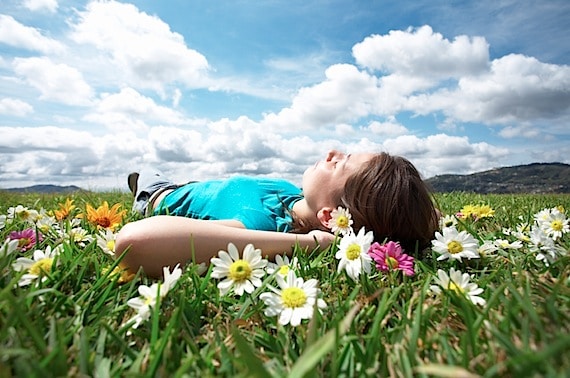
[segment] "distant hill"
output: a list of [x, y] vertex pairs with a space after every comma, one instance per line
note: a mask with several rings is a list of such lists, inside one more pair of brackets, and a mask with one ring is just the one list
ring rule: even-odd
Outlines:
[[0, 191], [16, 192], [21, 193], [44, 193], [48, 194], [49, 193], [70, 193], [74, 192], [83, 191], [83, 189], [79, 187], [73, 185], [69, 186], [47, 185], [36, 185], [32, 186], [19, 188], [0, 189]]
[[539, 194], [554, 193], [570, 193], [570, 165], [561, 163], [535, 163], [531, 164], [499, 168], [467, 175], [439, 175], [426, 180], [434, 192], [448, 192], [459, 191], [480, 193], [484, 194], [491, 193], [535, 193]]

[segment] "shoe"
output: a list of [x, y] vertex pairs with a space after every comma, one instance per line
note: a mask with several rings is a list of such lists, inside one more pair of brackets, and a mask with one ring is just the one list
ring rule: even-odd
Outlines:
[[133, 172], [128, 175], [128, 185], [134, 197], [136, 195], [137, 191], [137, 184], [139, 176], [139, 173], [135, 172]]

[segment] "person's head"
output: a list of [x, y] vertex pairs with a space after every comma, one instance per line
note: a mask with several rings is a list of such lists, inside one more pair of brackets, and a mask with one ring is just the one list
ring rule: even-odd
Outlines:
[[347, 154], [334, 150], [328, 153], [324, 161], [320, 161], [305, 171], [303, 178], [303, 192], [308, 205], [317, 216], [316, 224], [306, 224], [307, 228], [318, 228], [325, 229], [332, 212], [336, 207], [341, 206], [349, 210], [354, 222], [353, 227], [357, 233], [361, 227], [373, 231], [376, 241], [383, 242], [386, 238], [399, 242], [408, 252], [413, 252], [417, 243], [421, 250], [428, 245], [437, 227], [437, 216], [430, 193], [416, 168], [405, 158], [384, 153], [377, 154], [369, 153]]
[[432, 198], [426, 185], [417, 170], [412, 163], [403, 157], [381, 153], [376, 155], [363, 164], [360, 169], [346, 180], [339, 205], [350, 210], [354, 223], [353, 227], [357, 231], [364, 226], [368, 230], [373, 230], [376, 241], [382, 242], [386, 239], [399, 242], [408, 252], [414, 252], [417, 245], [420, 250], [428, 245], [438, 225], [437, 215]]
[[339, 205], [347, 180], [353, 175], [360, 171], [364, 165], [376, 155], [369, 153], [346, 154], [336, 150], [331, 150], [327, 154], [324, 160], [319, 161], [314, 165], [306, 169], [303, 176], [302, 184], [303, 194], [309, 208], [316, 213], [322, 209], [333, 209]]

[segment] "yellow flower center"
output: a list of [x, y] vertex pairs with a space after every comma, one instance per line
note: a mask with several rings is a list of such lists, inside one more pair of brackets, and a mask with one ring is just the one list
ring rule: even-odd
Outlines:
[[114, 252], [115, 250], [115, 242], [114, 240], [111, 240], [107, 241], [106, 245], [109, 250]]
[[288, 265], [282, 265], [279, 269], [278, 273], [281, 275], [286, 276], [288, 273], [290, 269]]
[[249, 263], [245, 260], [239, 259], [233, 263], [230, 267], [229, 272], [229, 277], [235, 282], [242, 282], [248, 279], [252, 273], [252, 269]]
[[464, 293], [464, 289], [454, 283], [453, 281], [450, 281], [448, 287], [449, 290], [454, 291], [458, 294], [461, 295], [465, 294]]
[[454, 240], [452, 241], [450, 241], [447, 245], [448, 250], [451, 254], [455, 254], [459, 253], [463, 251], [463, 248], [462, 244]]
[[18, 247], [23, 247], [28, 245], [29, 243], [30, 245], [30, 239], [28, 238], [20, 238], [18, 241]]
[[551, 222], [551, 228], [555, 231], [561, 231], [563, 229], [563, 225], [562, 221], [558, 220], [555, 220]]
[[396, 269], [399, 267], [399, 263], [398, 262], [395, 258], [391, 257], [387, 257], [385, 261], [386, 263], [390, 268], [391, 269]]
[[360, 245], [356, 244], [353, 244], [349, 246], [346, 251], [346, 256], [349, 260], [353, 260], [357, 259], [360, 255], [361, 251], [361, 249]]
[[301, 289], [297, 287], [290, 287], [283, 290], [281, 296], [283, 303], [286, 307], [293, 308], [301, 307], [306, 303], [307, 299], [305, 292]]
[[336, 221], [338, 227], [343, 228], [344, 228], [348, 227], [349, 221], [347, 216], [342, 215], [338, 217]]
[[154, 297], [150, 296], [144, 298], [144, 303], [145, 305], [154, 306], [155, 302], [156, 302]]
[[51, 258], [45, 258], [36, 262], [30, 267], [29, 272], [31, 274], [38, 276], [40, 276], [42, 273], [51, 271], [51, 268], [53, 263], [53, 259]]

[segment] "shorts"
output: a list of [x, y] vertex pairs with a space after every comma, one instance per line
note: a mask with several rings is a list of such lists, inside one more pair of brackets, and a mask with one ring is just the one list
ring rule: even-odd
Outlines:
[[157, 196], [165, 190], [175, 189], [181, 186], [164, 177], [164, 175], [159, 171], [152, 169], [144, 169], [139, 172], [137, 184], [137, 191], [135, 194], [135, 199], [132, 208], [133, 212], [137, 212], [141, 215], [146, 216], [152, 215], [153, 210], [152, 206], [149, 206]]

